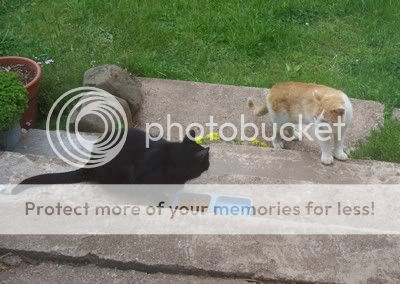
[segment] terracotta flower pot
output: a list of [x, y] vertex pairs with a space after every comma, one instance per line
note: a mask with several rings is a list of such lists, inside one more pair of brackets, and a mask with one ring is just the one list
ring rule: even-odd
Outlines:
[[27, 110], [23, 114], [20, 123], [21, 127], [27, 129], [31, 128], [36, 126], [37, 116], [38, 111], [37, 108], [38, 99], [39, 83], [40, 78], [42, 73], [40, 65], [34, 61], [30, 59], [22, 57], [12, 56], [8, 56], [6, 57], [0, 57], [0, 64], [10, 65], [15, 64], [19, 64], [27, 66], [30, 69], [34, 71], [34, 78], [28, 83], [25, 86], [28, 92], [28, 106]]

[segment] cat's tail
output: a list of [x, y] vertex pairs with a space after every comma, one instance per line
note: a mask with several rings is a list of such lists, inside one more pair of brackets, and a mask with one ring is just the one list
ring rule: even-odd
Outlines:
[[254, 99], [250, 97], [247, 100], [247, 105], [253, 112], [256, 116], [260, 116], [265, 115], [268, 113], [268, 109], [266, 105], [265, 104], [257, 105], [254, 103]]
[[[31, 177], [26, 179], [22, 181], [19, 185], [39, 185], [62, 184], [68, 184], [77, 183], [85, 181], [85, 173], [83, 169], [74, 170], [74, 171], [59, 173], [44, 174]], [[25, 187], [18, 186], [13, 189], [12, 193], [15, 194], [22, 192], [29, 187]]]
[[44, 174], [31, 177], [24, 180], [19, 184], [65, 184], [78, 183], [83, 181], [84, 179], [84, 173], [83, 169], [79, 169], [73, 171], [60, 173], [56, 173]]

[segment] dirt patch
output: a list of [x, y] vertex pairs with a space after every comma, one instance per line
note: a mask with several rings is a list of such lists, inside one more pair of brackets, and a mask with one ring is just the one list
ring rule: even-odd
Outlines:
[[16, 72], [19, 76], [24, 85], [26, 85], [34, 79], [35, 75], [36, 75], [34, 70], [33, 70], [28, 66], [21, 64], [0, 64], [0, 72]]

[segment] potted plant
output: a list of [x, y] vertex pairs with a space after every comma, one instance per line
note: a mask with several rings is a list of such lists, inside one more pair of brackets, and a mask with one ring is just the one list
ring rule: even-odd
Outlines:
[[0, 57], [0, 72], [16, 72], [23, 83], [28, 92], [28, 106], [27, 110], [23, 114], [20, 123], [21, 127], [27, 129], [35, 127], [37, 119], [37, 105], [38, 99], [39, 81], [42, 73], [40, 65], [34, 61], [30, 59], [22, 57], [12, 56], [7, 56], [5, 57]]
[[27, 91], [17, 74], [13, 72], [0, 72], [0, 150], [12, 150], [19, 141], [21, 134], [20, 120], [22, 115], [26, 109], [28, 100]]

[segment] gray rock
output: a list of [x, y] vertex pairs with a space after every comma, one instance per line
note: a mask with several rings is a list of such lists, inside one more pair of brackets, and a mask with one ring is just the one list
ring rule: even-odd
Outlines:
[[83, 86], [92, 86], [100, 88], [107, 91], [117, 97], [124, 99], [128, 104], [132, 115], [135, 115], [140, 108], [141, 107], [143, 98], [142, 93], [140, 82], [136, 80], [125, 70], [118, 66], [114, 65], [102, 65], [90, 69], [85, 72], [83, 80]]
[[[83, 132], [98, 133], [103, 133], [105, 130], [105, 123], [103, 119], [99, 116], [94, 114], [88, 114], [83, 117], [79, 122], [78, 126], [78, 130]], [[126, 100], [118, 97], [115, 97], [121, 105], [126, 115], [128, 124], [127, 127], [134, 127], [133, 117], [129, 106]], [[108, 125], [109, 130], [113, 125], [118, 126], [122, 120], [121, 117], [118, 122], [115, 118], [113, 122], [105, 117]], [[72, 116], [70, 127], [73, 129], [76, 122], [76, 118], [81, 108], [78, 108], [76, 112]], [[88, 98], [87, 96], [80, 98], [80, 100]]]

